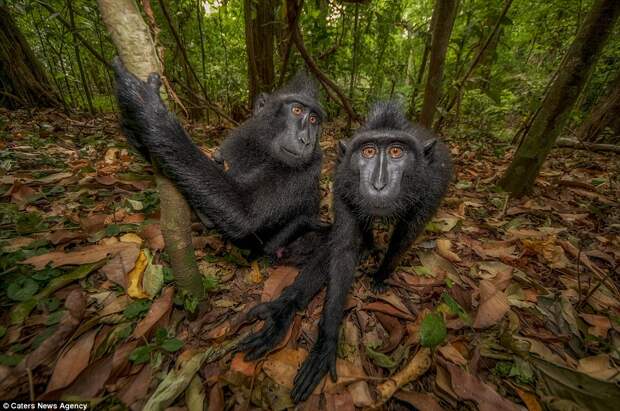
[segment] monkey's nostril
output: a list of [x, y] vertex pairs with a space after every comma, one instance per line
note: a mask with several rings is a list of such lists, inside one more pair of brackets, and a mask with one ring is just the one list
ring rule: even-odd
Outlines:
[[374, 181], [373, 182], [372, 184], [376, 191], [381, 191], [385, 188], [387, 184], [385, 182], [378, 179]]

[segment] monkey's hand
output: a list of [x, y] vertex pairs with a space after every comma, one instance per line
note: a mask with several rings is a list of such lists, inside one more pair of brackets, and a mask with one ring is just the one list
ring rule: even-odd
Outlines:
[[129, 143], [146, 158], [150, 159], [145, 139], [155, 122], [160, 121], [167, 118], [168, 111], [160, 97], [159, 92], [161, 84], [160, 76], [156, 73], [151, 73], [146, 82], [139, 79], [127, 70], [117, 56], [112, 63], [115, 73], [116, 91], [121, 117], [121, 125]]
[[259, 331], [248, 336], [239, 344], [239, 351], [246, 352], [245, 358], [250, 361], [260, 359], [275, 347], [284, 339], [293, 320], [296, 311], [296, 307], [293, 300], [285, 299], [278, 299], [274, 301], [258, 305], [250, 310], [245, 319], [253, 320], [260, 319], [264, 321], [264, 325]]
[[336, 366], [337, 338], [331, 338], [323, 336], [319, 332], [319, 336], [309, 355], [302, 365], [294, 380], [294, 386], [291, 395], [292, 400], [296, 403], [304, 401], [309, 397], [325, 375], [329, 372], [333, 382], [337, 380]]

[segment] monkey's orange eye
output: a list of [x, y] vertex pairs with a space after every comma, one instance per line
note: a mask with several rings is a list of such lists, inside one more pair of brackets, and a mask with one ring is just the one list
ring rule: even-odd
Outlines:
[[317, 116], [313, 115], [312, 114], [309, 118], [310, 123], [312, 124], [316, 124], [318, 120]]
[[402, 157], [403, 153], [403, 149], [401, 147], [397, 146], [391, 146], [388, 151], [390, 156], [391, 157], [395, 159]]
[[297, 106], [293, 106], [292, 109], [293, 114], [298, 115], [300, 115], [303, 111], [301, 107]]
[[375, 156], [377, 152], [377, 151], [376, 147], [372, 146], [367, 146], [363, 148], [361, 152], [363, 157], [367, 158], [371, 158]]

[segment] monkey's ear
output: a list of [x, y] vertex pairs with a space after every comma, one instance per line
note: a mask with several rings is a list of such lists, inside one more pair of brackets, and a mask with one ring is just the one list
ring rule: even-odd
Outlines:
[[337, 151], [338, 159], [343, 159], [349, 149], [348, 143], [344, 140], [342, 139], [338, 141], [338, 146]]
[[262, 92], [255, 98], [253, 106], [253, 115], [257, 115], [264, 107], [269, 96], [266, 92]]
[[431, 162], [434, 160], [434, 156], [435, 148], [437, 141], [437, 139], [433, 139], [427, 142], [426, 142], [423, 148], [423, 154], [427, 161]]

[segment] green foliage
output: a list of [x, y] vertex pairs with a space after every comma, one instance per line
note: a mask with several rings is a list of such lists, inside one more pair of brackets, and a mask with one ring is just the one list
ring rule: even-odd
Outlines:
[[[460, 2], [446, 58], [442, 99], [438, 111], [446, 114], [446, 124], [454, 128], [453, 134], [469, 138], [488, 137], [509, 141], [530, 113], [538, 107], [546, 89], [593, 1], [513, 2], [507, 15], [500, 20], [499, 34], [482, 56], [479, 64], [466, 81], [461, 96], [455, 96], [459, 84], [498, 20], [504, 0], [468, 0]], [[299, 22], [306, 47], [323, 72], [336, 82], [359, 113], [364, 113], [374, 100], [388, 98], [397, 98], [415, 114], [421, 110], [425, 77], [422, 62], [434, 5], [432, 0], [376, 0], [362, 3], [316, 1], [304, 3]], [[240, 118], [248, 114], [248, 89], [244, 5], [242, 0], [165, 1], [174, 28], [189, 59], [190, 69], [185, 65], [178, 45], [158, 2], [152, 4], [156, 22], [160, 29], [159, 41], [166, 51], [164, 58], [165, 72], [192, 117], [216, 120], [212, 113], [204, 110], [205, 98], [215, 103], [228, 113]], [[76, 45], [70, 31], [60, 21], [69, 19], [65, 0], [46, 0], [54, 13], [32, 0], [14, 0], [9, 6], [29, 44], [68, 106], [76, 108], [87, 108], [84, 91], [87, 86], [93, 96], [93, 105], [99, 110], [107, 111], [115, 107], [110, 74], [96, 57], [79, 41]], [[598, 100], [609, 91], [611, 81], [620, 66], [620, 26], [616, 26], [611, 43], [606, 47], [571, 118], [577, 125]], [[108, 62], [116, 53], [99, 15], [96, 1], [73, 0], [76, 30], [95, 51]], [[288, 37], [285, 2], [277, 1], [275, 11], [273, 57], [276, 79], [280, 77], [287, 48]], [[288, 56], [286, 77], [305, 67], [305, 63], [294, 46]], [[88, 75], [88, 84], [82, 84], [73, 47], [80, 48], [82, 64]], [[145, 193], [146, 198], [131, 197], [131, 201], [143, 202], [145, 214], [158, 203], [155, 197]], [[343, 114], [341, 107], [330, 99], [323, 99], [330, 117]], [[0, 168], [9, 170], [14, 159], [11, 154], [0, 154]], [[43, 145], [47, 139], [39, 136], [28, 136], [29, 145]], [[457, 105], [446, 113], [448, 102], [457, 97]], [[81, 201], [92, 202], [92, 198], [84, 197]], [[33, 228], [35, 220], [25, 226]]]
[[420, 342], [423, 347], [434, 347], [440, 345], [445, 339], [447, 335], [447, 331], [445, 323], [441, 314], [435, 313], [430, 313], [421, 321], [420, 334]]

